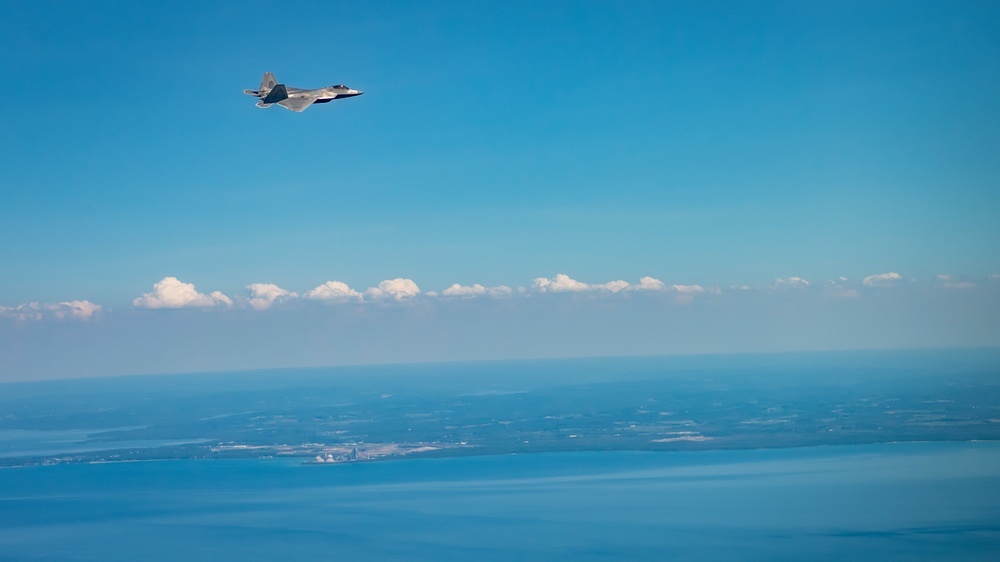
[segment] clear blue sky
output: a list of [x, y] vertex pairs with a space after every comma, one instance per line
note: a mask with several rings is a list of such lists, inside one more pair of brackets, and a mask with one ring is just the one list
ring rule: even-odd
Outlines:
[[[0, 193], [0, 307], [87, 299], [118, 315], [135, 314], [133, 302], [166, 276], [234, 297], [252, 283], [272, 283], [300, 295], [331, 279], [363, 291], [385, 279], [410, 278], [425, 292], [461, 285], [529, 287], [533, 279], [562, 273], [591, 284], [651, 276], [667, 284], [762, 287], [777, 278], [802, 277], [813, 283], [898, 271], [903, 280], [930, 283], [940, 274], [979, 282], [1000, 272], [1000, 10], [996, 2], [654, 2], [300, 2], [287, 6], [266, 2], [17, 2], [6, 6], [0, 24], [0, 51], [6, 76]], [[276, 107], [260, 110], [241, 90], [256, 87], [264, 70], [293, 86], [313, 88], [342, 82], [367, 94], [294, 113]]]

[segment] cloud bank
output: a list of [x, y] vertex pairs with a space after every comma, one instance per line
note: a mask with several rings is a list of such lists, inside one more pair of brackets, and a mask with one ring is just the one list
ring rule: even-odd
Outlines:
[[[618, 355], [644, 355], [862, 349], [1000, 346], [1000, 278], [974, 277], [913, 278], [886, 276], [887, 285], [865, 284], [865, 276], [780, 284], [780, 291], [770, 281], [755, 287], [734, 286], [721, 290], [705, 285], [643, 277], [628, 283], [584, 282], [564, 274], [505, 290], [484, 283], [444, 284], [435, 297], [404, 277], [373, 284], [378, 291], [356, 290], [341, 282], [325, 282], [309, 292], [269, 283], [253, 283], [229, 305], [178, 281], [161, 283], [138, 301], [179, 306], [183, 310], [167, 313], [135, 306], [106, 311], [88, 300], [25, 304], [0, 309], [0, 379], [243, 369], [379, 363]], [[969, 283], [969, 288], [947, 287], [950, 283]], [[180, 306], [212, 302], [214, 306]]]

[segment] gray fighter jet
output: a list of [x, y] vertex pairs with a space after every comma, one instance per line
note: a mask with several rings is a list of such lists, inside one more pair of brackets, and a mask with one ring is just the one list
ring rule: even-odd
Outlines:
[[270, 72], [265, 72], [258, 90], [244, 90], [245, 94], [259, 98], [258, 107], [266, 108], [276, 103], [290, 110], [297, 112], [302, 112], [314, 103], [326, 103], [336, 99], [358, 96], [365, 92], [351, 89], [342, 84], [316, 89], [303, 89], [288, 87], [284, 84], [277, 83], [274, 74]]

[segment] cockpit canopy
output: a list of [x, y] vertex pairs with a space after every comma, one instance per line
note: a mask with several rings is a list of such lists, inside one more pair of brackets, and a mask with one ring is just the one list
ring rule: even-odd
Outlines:
[[339, 89], [349, 89], [346, 85], [342, 84], [338, 84], [332, 87]]

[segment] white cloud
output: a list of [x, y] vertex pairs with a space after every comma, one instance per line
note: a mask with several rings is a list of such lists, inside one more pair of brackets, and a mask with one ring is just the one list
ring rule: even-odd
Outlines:
[[532, 284], [532, 288], [537, 291], [546, 293], [577, 292], [600, 290], [616, 293], [628, 288], [632, 287], [628, 282], [621, 280], [616, 280], [601, 284], [589, 284], [575, 280], [564, 274], [558, 274], [551, 279], [543, 278], [536, 278]]
[[575, 280], [564, 274], [558, 274], [553, 279], [538, 278], [533, 281], [532, 288], [536, 291], [546, 293], [597, 291], [607, 291], [613, 293], [618, 293], [622, 291], [659, 291], [672, 290], [683, 295], [691, 295], [707, 292], [718, 292], [718, 290], [709, 291], [700, 285], [675, 285], [667, 286], [661, 281], [652, 277], [642, 277], [637, 284], [631, 284], [622, 280], [616, 280], [601, 284], [589, 284]]
[[774, 287], [808, 287], [810, 284], [810, 282], [802, 278], [798, 277], [789, 277], [787, 278], [776, 278], [774, 282]]
[[346, 283], [339, 281], [328, 281], [304, 294], [304, 298], [316, 300], [337, 301], [357, 300], [359, 301], [363, 299], [362, 294], [348, 286]]
[[677, 293], [674, 299], [676, 302], [684, 304], [691, 303], [694, 299], [694, 295], [706, 292], [705, 288], [697, 284], [691, 285], [675, 285], [670, 285], [669, 289]]
[[385, 280], [379, 283], [378, 287], [373, 287], [366, 290], [365, 295], [373, 299], [378, 299], [393, 298], [396, 300], [402, 300], [410, 298], [420, 294], [420, 290], [416, 283], [409, 279], [399, 278], [389, 280]]
[[487, 289], [487, 294], [491, 296], [502, 297], [509, 296], [513, 294], [513, 290], [511, 287], [504, 285], [500, 285], [495, 287], [491, 287]]
[[889, 272], [867, 276], [862, 279], [862, 284], [870, 287], [887, 286], [891, 286], [901, 281], [902, 277], [897, 272]]
[[485, 287], [479, 284], [475, 284], [470, 286], [465, 286], [455, 283], [440, 293], [445, 296], [470, 297], [481, 295], [485, 295], [487, 291]]
[[595, 288], [604, 290], [616, 293], [620, 291], [631, 287], [631, 284], [625, 281], [621, 280], [618, 280], [594, 286]]
[[535, 289], [542, 292], [578, 292], [590, 290], [591, 286], [586, 283], [577, 281], [564, 274], [557, 274], [554, 278], [550, 279], [544, 278], [536, 278], [531, 285]]
[[230, 298], [219, 291], [214, 291], [209, 293], [209, 297], [217, 304], [223, 304], [228, 307], [232, 306], [233, 302]]
[[153, 291], [135, 299], [132, 304], [138, 308], [148, 308], [152, 309], [167, 308], [212, 307], [221, 305], [232, 306], [232, 300], [221, 292], [215, 291], [207, 295], [198, 293], [193, 284], [182, 282], [174, 277], [166, 277], [154, 284]]
[[676, 291], [683, 294], [691, 295], [705, 292], [705, 289], [701, 286], [696, 284], [694, 285], [672, 285], [671, 288]]
[[67, 313], [70, 317], [84, 320], [89, 319], [95, 314], [99, 313], [103, 307], [99, 305], [86, 300], [73, 300], [75, 301], [61, 302], [56, 305], [62, 308], [55, 313], [59, 317], [64, 317]]
[[256, 283], [246, 286], [250, 296], [248, 303], [256, 310], [264, 310], [269, 308], [275, 301], [296, 298], [297, 293], [285, 290], [274, 284], [264, 283]]
[[632, 286], [633, 289], [638, 290], [665, 290], [666, 286], [662, 281], [648, 276], [641, 278], [638, 284]]
[[88, 320], [103, 309], [102, 306], [86, 300], [76, 300], [67, 302], [51, 303], [43, 303], [33, 302], [21, 304], [13, 307], [6, 307], [0, 306], [0, 317], [21, 320], [41, 320], [46, 317], [53, 317], [59, 319], [70, 318], [84, 320]]
[[[475, 284], [468, 286], [464, 286], [456, 283], [441, 291], [440, 295], [448, 297], [461, 297], [468, 298], [480, 296], [503, 297], [511, 295], [514, 291], [511, 287], [503, 285], [492, 287], [486, 287], [480, 284]], [[426, 295], [431, 296], [438, 296], [437, 292], [427, 292]]]
[[42, 316], [42, 310], [41, 305], [37, 302], [19, 304], [13, 307], [0, 307], [0, 316], [8, 318], [14, 318], [20, 320], [41, 320]]

